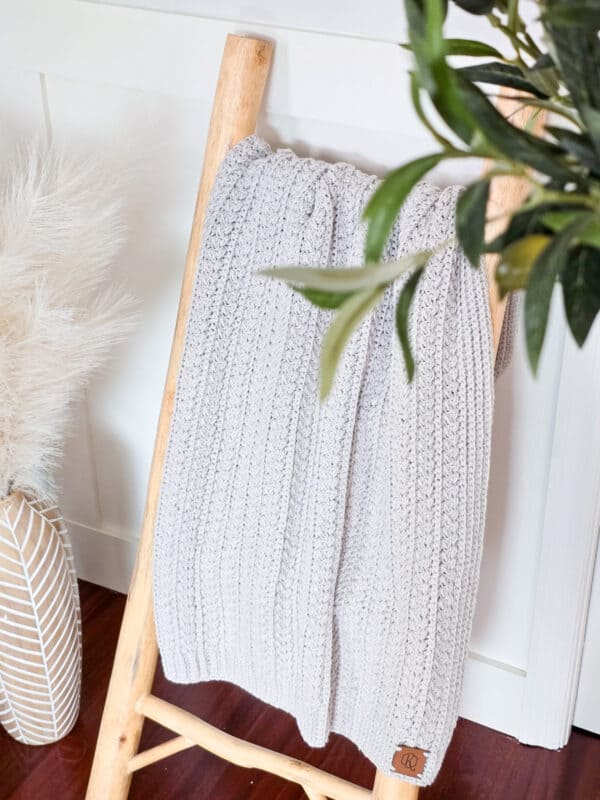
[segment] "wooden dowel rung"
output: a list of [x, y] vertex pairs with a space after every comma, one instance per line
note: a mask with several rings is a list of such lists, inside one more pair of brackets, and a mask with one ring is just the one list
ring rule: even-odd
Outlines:
[[325, 796], [313, 790], [310, 787], [304, 786], [302, 788], [307, 796], [308, 800], [328, 800]]
[[159, 745], [139, 753], [130, 759], [128, 763], [128, 772], [132, 773], [144, 767], [182, 751], [195, 746], [195, 742], [183, 736], [178, 736]]
[[137, 702], [137, 712], [182, 736], [191, 740], [200, 747], [230, 762], [246, 768], [257, 768], [299, 784], [304, 788], [317, 793], [315, 797], [319, 798], [319, 793], [332, 800], [367, 800], [372, 796], [370, 791], [301, 761], [238, 738], [215, 727], [184, 710], [152, 695], [148, 695]]
[[417, 800], [419, 792], [419, 787], [415, 785], [386, 774], [380, 770], [377, 770], [372, 796], [372, 800]]

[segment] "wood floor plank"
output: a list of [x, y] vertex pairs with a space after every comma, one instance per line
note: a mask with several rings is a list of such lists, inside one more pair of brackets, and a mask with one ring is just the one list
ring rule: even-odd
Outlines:
[[[471, 722], [460, 720], [436, 784], [421, 792], [422, 800], [600, 800], [600, 737], [574, 730], [567, 748], [557, 752], [521, 745], [510, 737]], [[0, 729], [0, 800], [83, 800], [124, 606], [123, 596], [82, 581], [81, 588], [83, 623], [84, 675], [80, 718], [72, 733], [56, 745], [35, 748], [19, 744]], [[302, 741], [293, 718], [264, 704], [237, 687], [216, 682], [189, 687], [167, 683], [159, 669], [153, 691], [238, 736], [307, 761], [367, 787], [372, 784], [374, 769], [353, 744], [339, 736], [332, 736], [327, 748], [312, 750]], [[305, 800], [300, 788], [260, 771], [240, 769], [194, 747], [138, 772], [134, 777], [129, 800]], [[142, 747], [152, 747], [171, 735], [153, 723], [146, 723], [142, 738]]]

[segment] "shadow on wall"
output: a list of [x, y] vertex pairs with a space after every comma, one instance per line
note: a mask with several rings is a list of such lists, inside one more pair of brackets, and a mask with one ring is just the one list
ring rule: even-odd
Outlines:
[[[476, 603], [476, 612], [473, 629], [473, 638], [483, 635], [491, 617], [497, 615], [497, 609], [501, 599], [502, 576], [501, 571], [506, 549], [507, 512], [510, 490], [511, 462], [514, 444], [514, 425], [516, 408], [514, 364], [510, 364], [505, 372], [497, 379], [495, 388], [496, 392], [494, 414], [487, 510], [487, 516], [479, 590]], [[514, 336], [521, 334], [518, 328]]]

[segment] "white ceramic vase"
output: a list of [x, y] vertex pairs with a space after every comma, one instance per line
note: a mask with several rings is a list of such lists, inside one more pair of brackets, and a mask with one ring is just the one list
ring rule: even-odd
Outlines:
[[71, 547], [65, 523], [56, 505], [37, 501], [20, 492], [15, 492], [0, 501], [0, 723], [11, 736], [24, 743], [36, 745], [48, 744], [65, 736], [73, 727], [79, 712], [81, 677], [81, 626], [79, 597]]

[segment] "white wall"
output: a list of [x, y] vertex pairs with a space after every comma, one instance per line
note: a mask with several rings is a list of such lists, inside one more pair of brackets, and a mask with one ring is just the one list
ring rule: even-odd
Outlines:
[[[96, 381], [77, 414], [77, 428], [67, 447], [62, 504], [73, 534], [81, 576], [124, 591], [127, 587], [143, 508], [146, 483], [188, 235], [215, 82], [223, 43], [227, 32], [250, 33], [273, 40], [277, 47], [259, 131], [273, 144], [285, 143], [301, 154], [345, 160], [379, 173], [433, 147], [411, 110], [406, 81], [407, 54], [395, 44], [404, 37], [399, 0], [355, 4], [262, 0], [249, 6], [231, 0], [130, 2], [182, 12], [174, 14], [71, 0], [0, 0], [0, 130], [3, 156], [15, 137], [47, 128], [56, 140], [97, 150], [109, 168], [122, 174], [129, 240], [114, 272], [139, 296], [142, 321], [134, 337], [116, 352], [111, 369]], [[513, 364], [498, 386], [488, 525], [477, 613], [463, 701], [463, 714], [513, 734], [519, 734], [529, 665], [538, 580], [537, 561], [541, 549], [564, 334], [561, 311], [557, 307], [537, 381], [531, 378], [519, 339]], [[465, 181], [474, 171], [461, 168], [436, 176], [441, 181]], [[477, 22], [463, 16], [453, 23], [464, 35], [477, 29]]]

